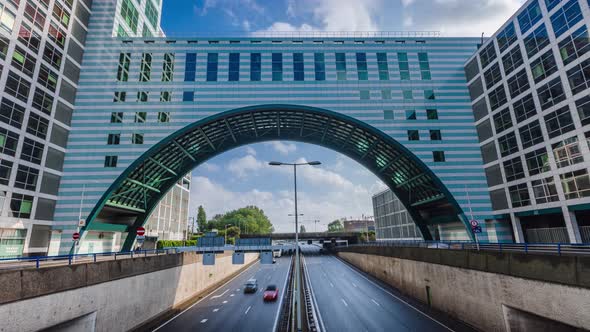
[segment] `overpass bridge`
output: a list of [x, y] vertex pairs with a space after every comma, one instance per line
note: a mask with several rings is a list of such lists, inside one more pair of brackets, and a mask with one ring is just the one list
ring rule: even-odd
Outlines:
[[[347, 240], [350, 244], [358, 243], [359, 236], [363, 233], [353, 232], [307, 232], [303, 233], [299, 233], [299, 240], [329, 240], [333, 239], [340, 240]], [[270, 233], [272, 234], [264, 235], [269, 237], [273, 240], [295, 240], [295, 233]], [[250, 236], [246, 234], [241, 234], [240, 237], [243, 238], [258, 237], [261, 235], [254, 235]]]

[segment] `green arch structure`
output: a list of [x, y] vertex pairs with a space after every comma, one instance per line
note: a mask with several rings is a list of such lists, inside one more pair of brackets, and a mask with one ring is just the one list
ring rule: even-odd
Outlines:
[[130, 165], [105, 192], [88, 216], [86, 224], [79, 232], [115, 230], [129, 233], [121, 250], [130, 250], [134, 242], [137, 228], [146, 222], [152, 211], [167, 192], [187, 173], [210, 158], [242, 145], [274, 140], [286, 140], [302, 142], [323, 146], [343, 154], [360, 163], [384, 182], [404, 204], [426, 241], [433, 239], [427, 225], [461, 221], [467, 229], [468, 224], [459, 205], [440, 179], [419, 159], [405, 147], [388, 135], [368, 124], [343, 114], [323, 109], [305, 106], [271, 104], [245, 107], [219, 113], [191, 124], [173, 133], [153, 146]]

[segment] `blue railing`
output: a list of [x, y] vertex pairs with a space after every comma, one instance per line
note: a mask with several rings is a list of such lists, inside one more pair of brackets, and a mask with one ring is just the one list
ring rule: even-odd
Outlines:
[[564, 254], [577, 255], [590, 255], [590, 243], [577, 244], [565, 243], [496, 243], [482, 242], [478, 243], [470, 241], [432, 241], [402, 240], [398, 241], [394, 240], [385, 240], [351, 245], [352, 246], [402, 247], [416, 247], [438, 249], [465, 250], [476, 250], [497, 251], [501, 252], [506, 251], [514, 252], [533, 253], [555, 254], [560, 255]]
[[[179, 253], [179, 248], [166, 248], [164, 249], [157, 249], [141, 250], [121, 252], [107, 252], [97, 253], [75, 254], [48, 256], [10, 257], [12, 258], [0, 258], [0, 269], [2, 269], [2, 263], [27, 263], [25, 262], [35, 263], [35, 267], [39, 268], [43, 262], [63, 262], [67, 261], [69, 266], [74, 262], [82, 260], [85, 262], [97, 262], [97, 259], [105, 257], [112, 257], [114, 261], [119, 257], [129, 257], [131, 258], [151, 255], [155, 255], [175, 253]], [[19, 266], [13, 266], [16, 268]]]

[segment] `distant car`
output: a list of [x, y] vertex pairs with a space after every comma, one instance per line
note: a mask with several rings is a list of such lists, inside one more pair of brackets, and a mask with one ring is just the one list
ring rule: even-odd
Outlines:
[[276, 259], [273, 258], [273, 259], [272, 263], [275, 264], [276, 263]]
[[263, 300], [266, 301], [276, 301], [278, 297], [278, 290], [277, 286], [273, 285], [268, 285], [263, 294]]
[[249, 279], [246, 283], [244, 287], [244, 293], [254, 293], [256, 292], [258, 287], [257, 280], [255, 279]]

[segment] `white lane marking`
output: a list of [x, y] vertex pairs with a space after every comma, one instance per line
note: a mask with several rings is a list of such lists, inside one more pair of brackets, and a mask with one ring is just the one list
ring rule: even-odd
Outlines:
[[248, 313], [251, 308], [251, 306], [249, 306], [245, 312], [245, 315], [248, 314]]
[[230, 297], [232, 297], [236, 294], [230, 294]]
[[238, 292], [241, 290], [239, 288], [235, 290]]
[[333, 287], [334, 287], [333, 283], [330, 282], [330, 286]]
[[378, 306], [380, 306], [380, 304], [376, 301], [373, 299], [370, 300]]
[[341, 300], [346, 307], [348, 307], [348, 305], [346, 301], [345, 300], [341, 298]]
[[427, 314], [420, 310], [401, 298], [395, 295], [376, 283], [366, 277], [360, 272], [354, 269], [342, 260], [338, 258], [332, 257], [334, 260], [338, 261], [351, 270], [355, 272], [360, 276], [386, 293], [395, 298], [409, 307], [428, 318], [435, 322], [446, 329], [454, 332], [454, 330]]
[[225, 304], [229, 301], [225, 300], [221, 303]]
[[211, 297], [213, 299], [221, 297], [230, 290], [228, 289], [222, 293]]
[[208, 319], [204, 319], [199, 322], [204, 323], [208, 321]]
[[356, 288], [357, 288], [357, 285], [354, 283], [351, 284]]
[[213, 308], [213, 312], [215, 312], [219, 311], [219, 308], [215, 308], [214, 310]]
[[194, 307], [195, 306], [225, 286], [249, 270], [253, 267], [259, 264], [258, 262], [251, 265], [243, 271], [229, 280], [227, 282], [220, 286], [207, 296], [206, 296], [194, 303], [190, 306], [161, 325], [152, 331], [155, 332], [157, 331], [175, 319]]

